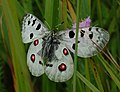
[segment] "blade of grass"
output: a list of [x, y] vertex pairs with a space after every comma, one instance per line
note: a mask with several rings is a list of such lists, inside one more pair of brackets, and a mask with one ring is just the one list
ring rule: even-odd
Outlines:
[[118, 87], [120, 90], [120, 88], [119, 84], [120, 86], [120, 81], [116, 76], [112, 70], [114, 70], [106, 61], [100, 54], [100, 58], [99, 56], [98, 58], [102, 63], [106, 69], [107, 71], [110, 75], [112, 79]]
[[[56, 7], [58, 9], [57, 7], [59, 6], [55, 6], [59, 3], [57, 1], [53, 0], [46, 0], [45, 3], [45, 12], [44, 17], [48, 24], [49, 24], [50, 28], [50, 29], [54, 28], [54, 24], [55, 26], [57, 22], [58, 24], [58, 20], [56, 20], [55, 16], [56, 17], [58, 16], [53, 14], [57, 14], [58, 11], [55, 9], [54, 8]], [[56, 86], [55, 82], [52, 81], [47, 78], [49, 77], [43, 76], [43, 80], [42, 83], [43, 81], [42, 85], [43, 83], [42, 91], [45, 92], [56, 92]], [[52, 23], [55, 22], [56, 21], [56, 23]], [[55, 21], [54, 19], [55, 18]]]
[[63, 0], [62, 3], [62, 19], [64, 22], [64, 23], [63, 25], [65, 30], [67, 27], [67, 4], [66, 0]]
[[[42, 4], [38, 1], [40, 0], [35, 0], [36, 3], [39, 9], [41, 14], [42, 14], [43, 17], [44, 15], [43, 11], [44, 9], [42, 7], [43, 3]], [[41, 1], [43, 2], [45, 1]]]
[[94, 92], [101, 92], [93, 85], [86, 79], [85, 79], [83, 75], [81, 75], [77, 70], [76, 74], [77, 72], [77, 77], [79, 77], [86, 85], [87, 86]]
[[21, 39], [20, 29], [18, 20], [17, 16], [16, 7], [15, 9], [16, 5], [16, 4], [15, 0], [7, 1], [9, 0], [2, 0], [2, 6], [3, 10], [4, 18], [6, 22], [5, 26], [6, 24], [7, 26], [7, 30], [3, 30], [8, 32], [8, 38], [10, 39], [8, 39], [10, 43], [10, 47], [12, 62], [14, 70], [15, 78], [13, 75], [14, 79], [13, 77], [14, 83], [14, 87], [16, 92], [32, 92], [33, 90], [33, 88], [31, 84], [30, 77], [28, 73], [27, 67], [26, 64], [26, 58], [24, 46]]
[[54, 5], [53, 7], [54, 3], [54, 0], [46, 0], [45, 3], [45, 19], [51, 28], [53, 27], [52, 24], [53, 26], [52, 22], [53, 23], [52, 19], [53, 17], [53, 11]]
[[81, 18], [85, 18], [91, 15], [91, 1], [89, 0], [81, 0], [81, 2], [80, 6], [81, 4], [80, 8], [81, 14], [80, 13]]
[[60, 20], [59, 17], [59, 0], [56, 0], [53, 4], [53, 12], [52, 23], [53, 29], [56, 25], [60, 24], [59, 21]]
[[97, 0], [97, 6], [98, 10], [97, 8], [98, 11], [97, 11], [99, 22], [99, 23], [102, 28], [103, 23], [102, 25], [102, 15], [101, 8], [101, 4], [100, 0]]
[[67, 4], [69, 12], [72, 18], [73, 22], [76, 22], [76, 15], [72, 6], [69, 0], [67, 0]]
[[21, 19], [22, 19], [25, 13], [25, 11], [23, 7], [22, 7], [18, 1], [16, 1], [16, 4], [17, 14], [20, 20]]
[[32, 0], [21, 0], [22, 3], [25, 11], [30, 13], [30, 11], [31, 13], [33, 9], [32, 4]]
[[83, 86], [82, 83], [81, 83], [79, 78], [77, 76], [77, 86], [78, 86], [77, 90], [78, 88], [77, 92], [83, 92], [83, 90], [84, 90], [82, 86]]
[[100, 91], [100, 92], [104, 92], [104, 91], [100, 78], [99, 73], [94, 62], [91, 60], [89, 61], [92, 63], [90, 63], [92, 70], [92, 71], [94, 75], [95, 80]]
[[113, 62], [112, 63], [116, 66], [114, 67], [119, 67], [119, 68], [118, 68], [120, 72], [120, 68], [120, 67], [111, 54], [108, 49], [107, 51], [108, 53]]
[[[89, 80], [90, 82], [90, 77], [89, 68], [89, 64], [88, 66], [89, 62], [88, 64], [89, 60], [87, 59], [85, 59], [85, 74], [87, 75], [85, 75], [88, 81]], [[89, 92], [91, 91], [86, 85], [86, 91]]]
[[78, 47], [78, 37], [79, 23], [79, 16], [80, 18], [79, 14], [80, 10], [79, 12], [80, 8], [80, 0], [77, 0], [77, 15], [76, 28], [76, 37], [75, 42], [76, 46], [75, 44], [75, 49], [74, 62], [74, 69], [73, 82], [73, 92], [76, 92], [76, 77], [77, 73], [76, 75], [77, 71], [77, 55], [78, 51], [77, 53], [78, 49], [77, 51]]
[[109, 54], [107, 54], [102, 50], [101, 52], [107, 57], [116, 68], [116, 70], [117, 68], [119, 72], [120, 70], [120, 66], [112, 59], [110, 59], [112, 58], [107, 55]]
[[[46, 0], [45, 3], [45, 12], [44, 16], [45, 20], [47, 23], [49, 29], [53, 29], [52, 28], [52, 23], [53, 9], [53, 4], [54, 0]], [[42, 89], [42, 91], [45, 92], [50, 92], [48, 91], [52, 88], [49, 87], [49, 82], [50, 82], [46, 76], [44, 74], [42, 81], [42, 86], [43, 84]], [[49, 27], [50, 27], [51, 28], [49, 28]]]

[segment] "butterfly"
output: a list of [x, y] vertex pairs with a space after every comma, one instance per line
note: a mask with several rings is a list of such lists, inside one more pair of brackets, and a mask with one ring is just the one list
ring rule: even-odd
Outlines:
[[[31, 44], [28, 50], [27, 57], [27, 64], [29, 68], [29, 69], [33, 76], [41, 76], [44, 72], [48, 77], [49, 79], [55, 82], [64, 82], [68, 80], [72, 77], [74, 71], [74, 67], [73, 60], [70, 52], [75, 53], [75, 48], [76, 42], [75, 44], [76, 33], [76, 29], [74, 28], [61, 31], [57, 32], [53, 31], [47, 31], [49, 30], [38, 18], [33, 15], [28, 13], [26, 16], [24, 16], [22, 24], [22, 39], [24, 43], [30, 43], [31, 41]], [[93, 27], [87, 26], [89, 27], [85, 27], [79, 28], [78, 39], [78, 56], [80, 57], [84, 57], [84, 58], [93, 56], [97, 54], [99, 52], [105, 47], [109, 40], [109, 33], [103, 29], [98, 27]]]

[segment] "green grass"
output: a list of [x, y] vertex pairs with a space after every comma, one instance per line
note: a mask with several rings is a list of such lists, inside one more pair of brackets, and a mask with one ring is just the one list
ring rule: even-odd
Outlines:
[[[14, 92], [12, 91], [19, 92], [63, 92], [61, 91], [68, 92], [92, 92], [90, 91], [97, 92], [119, 92], [120, 90], [120, 52], [119, 48], [120, 44], [119, 39], [120, 41], [120, 20], [120, 1], [118, 0], [17, 0], [1, 0], [0, 3], [0, 92]], [[108, 44], [104, 50], [105, 51], [98, 54], [98, 55], [91, 58], [87, 58], [87, 59], [77, 57], [77, 50], [76, 51], [74, 59], [74, 63], [75, 67], [74, 76], [68, 81], [64, 83], [57, 83], [50, 81], [46, 75], [45, 74], [41, 76], [38, 78], [31, 76], [26, 63], [26, 55], [28, 47], [28, 46], [23, 44], [21, 34], [21, 25], [23, 16], [27, 13], [31, 13], [39, 18], [47, 26], [46, 22], [48, 23], [50, 27], [49, 29], [54, 29], [54, 27], [64, 21], [64, 22], [65, 23], [58, 27], [60, 31], [61, 30], [69, 28], [71, 28], [73, 22], [77, 22], [77, 29], [75, 30], [78, 30], [78, 22], [89, 16], [91, 17], [92, 21], [92, 26], [97, 25], [95, 26], [101, 27], [107, 30], [110, 34], [110, 40]], [[77, 49], [77, 45], [76, 44], [76, 49]], [[77, 43], [77, 38], [76, 41]]]

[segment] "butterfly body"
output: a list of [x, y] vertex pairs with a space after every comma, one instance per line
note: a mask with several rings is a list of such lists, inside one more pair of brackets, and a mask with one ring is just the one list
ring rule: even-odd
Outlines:
[[[75, 48], [76, 42], [75, 44], [76, 33], [76, 29], [74, 28], [61, 31], [57, 32], [53, 31], [48, 31], [48, 30], [42, 22], [36, 17], [31, 14], [27, 14], [24, 18], [23, 20], [22, 29], [22, 38], [24, 43], [27, 43], [32, 42], [28, 50], [27, 57], [27, 64], [31, 73], [35, 76], [39, 76], [43, 74], [44, 73], [47, 75], [50, 80], [57, 82], [63, 82], [68, 80], [72, 77], [74, 69], [73, 61], [72, 57], [70, 53], [71, 52], [75, 53]], [[108, 32], [98, 27], [83, 27], [79, 29], [78, 38], [78, 56], [83, 57], [90, 57], [95, 55], [103, 49], [109, 40], [109, 36]], [[46, 63], [45, 61], [46, 59]]]
[[54, 55], [55, 57], [55, 52], [58, 48], [59, 43], [60, 44], [57, 34], [54, 33], [54, 31], [50, 33], [46, 36], [42, 38], [43, 40], [42, 44], [42, 48], [41, 52], [38, 52], [42, 54], [40, 55], [44, 58], [47, 58], [49, 62], [54, 59], [55, 59]]

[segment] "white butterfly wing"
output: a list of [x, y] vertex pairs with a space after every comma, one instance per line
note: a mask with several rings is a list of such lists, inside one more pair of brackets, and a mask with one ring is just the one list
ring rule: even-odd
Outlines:
[[[101, 28], [97, 27], [87, 27], [85, 28], [79, 29], [78, 44], [78, 56], [83, 57], [90, 57], [95, 55], [99, 52], [105, 47], [109, 40], [109, 33]], [[70, 49], [70, 52], [71, 50], [74, 54], [75, 52], [75, 45], [76, 29], [71, 29], [73, 30], [69, 30], [65, 32], [60, 33], [62, 37], [61, 38], [63, 39], [60, 39], [64, 42], [62, 43], [65, 43], [66, 47]]]
[[37, 39], [36, 40], [35, 39], [31, 45], [30, 45], [27, 55], [27, 64], [29, 68], [29, 69], [33, 76], [39, 76], [43, 74], [44, 72], [44, 65], [43, 60], [39, 54], [38, 56], [38, 52], [42, 49], [42, 39], [38, 39], [40, 40]]
[[31, 14], [27, 14], [23, 19], [22, 28], [22, 38], [24, 43], [28, 43], [34, 41], [36, 39], [41, 38], [46, 34], [44, 33], [49, 32], [46, 30], [48, 30], [45, 26], [38, 18]]
[[56, 59], [52, 60], [51, 62], [47, 62], [47, 63], [45, 67], [45, 72], [49, 79], [56, 82], [63, 82], [68, 80], [72, 77], [74, 69], [73, 61], [69, 51], [64, 45], [60, 44], [58, 48], [55, 52]]

